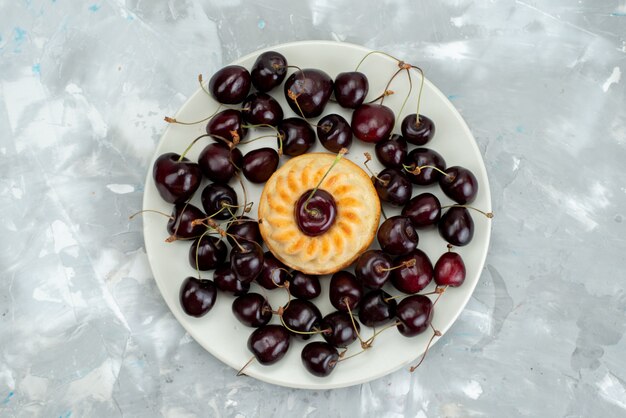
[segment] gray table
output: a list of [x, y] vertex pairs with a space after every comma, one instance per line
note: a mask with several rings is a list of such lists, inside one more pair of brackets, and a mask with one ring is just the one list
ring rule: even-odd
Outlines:
[[[625, 416], [626, 408], [626, 294], [624, 290], [626, 237], [626, 3], [620, 0], [480, 1], [286, 1], [138, 1], [0, 0], [0, 416], [300, 416], [569, 416]], [[490, 175], [494, 208], [492, 244], [482, 278], [467, 308], [416, 374], [403, 370], [365, 385], [323, 392], [284, 389], [247, 378], [240, 378], [201, 348], [185, 332], [166, 307], [153, 280], [143, 246], [141, 221], [128, 222], [128, 215], [140, 209], [145, 175], [155, 146], [165, 126], [162, 116], [174, 113], [196, 88], [197, 73], [211, 74], [223, 64], [263, 46], [304, 39], [330, 39], [351, 42], [386, 51], [423, 66], [429, 78], [453, 100], [476, 136]]]

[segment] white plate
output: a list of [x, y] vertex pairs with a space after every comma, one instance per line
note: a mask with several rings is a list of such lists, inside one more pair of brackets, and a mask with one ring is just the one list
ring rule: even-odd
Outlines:
[[[146, 250], [156, 281], [164, 299], [175, 316], [196, 341], [219, 360], [233, 367], [233, 375], [252, 357], [245, 344], [252, 330], [239, 323], [231, 313], [232, 296], [219, 294], [215, 307], [203, 318], [193, 318], [186, 315], [179, 305], [179, 287], [185, 277], [197, 275], [186, 259], [190, 242], [165, 243], [167, 218], [146, 214], [143, 219]], [[361, 355], [340, 363], [329, 377], [319, 378], [308, 373], [301, 364], [300, 353], [305, 343], [294, 338], [286, 357], [272, 366], [263, 366], [253, 361], [246, 369], [246, 375], [274, 384], [295, 388], [324, 389], [349, 386], [373, 380], [414, 363], [422, 353], [431, 334], [429, 330], [414, 338], [403, 337], [393, 328], [379, 335], [373, 347]], [[449, 166], [460, 165], [470, 169], [479, 180], [479, 193], [473, 205], [484, 210], [491, 211], [491, 199], [486, 171], [477, 145], [465, 122], [447, 98], [432, 84], [426, 80], [423, 91], [421, 113], [431, 118], [436, 124], [436, 136], [427, 146], [441, 153]], [[361, 46], [325, 41], [311, 41], [285, 44], [257, 51], [234, 62], [249, 69], [260, 52], [272, 49], [283, 54], [290, 64], [305, 68], [320, 68], [334, 78], [340, 71], [352, 71], [369, 50]], [[475, 237], [468, 246], [456, 249], [464, 259], [467, 270], [466, 282], [459, 288], [447, 290], [436, 306], [432, 324], [443, 333], [447, 331], [467, 303], [477, 283], [486, 258], [491, 230], [490, 220], [472, 212], [475, 224]], [[369, 57], [360, 68], [369, 78], [370, 86], [368, 100], [379, 95], [397, 67], [396, 62], [384, 55], [374, 54]], [[205, 132], [205, 123], [192, 126], [168, 125], [153, 158], [165, 152], [181, 153], [193, 138]], [[199, 88], [174, 116], [181, 121], [199, 120], [213, 112], [218, 105]], [[420, 232], [419, 247], [429, 255], [433, 264], [447, 248], [435, 229], [424, 232]], [[153, 183], [151, 163], [148, 171], [143, 204], [144, 208], [171, 212], [172, 206], [161, 199]], [[403, 74], [395, 79], [390, 88], [397, 93], [385, 99], [385, 103], [397, 113], [408, 90], [407, 76]], [[362, 165], [364, 150], [373, 153], [373, 146], [355, 139], [347, 157]], [[403, 113], [397, 119], [395, 132], [399, 132], [399, 125], [405, 114], [414, 113], [419, 77], [413, 73], [413, 92]], [[280, 289], [268, 292], [253, 284], [251, 291], [267, 293], [274, 308], [286, 302], [286, 293]], [[323, 294], [314, 301], [324, 315], [332, 311], [327, 295], [328, 280], [323, 280]], [[416, 188], [414, 194], [429, 191], [437, 195], [444, 206], [453, 203], [436, 186]], [[269, 93], [282, 104], [286, 117], [296, 116], [286, 104], [281, 86]], [[277, 146], [270, 137], [240, 147], [244, 153], [256, 147]], [[340, 113], [350, 122], [350, 112], [330, 102], [324, 113]], [[262, 188], [247, 182], [250, 200], [257, 202]], [[210, 138], [196, 145], [187, 156], [194, 161]], [[192, 202], [201, 208], [199, 198], [204, 182]], [[358, 342], [350, 346], [348, 355], [359, 351]], [[385, 205], [385, 212], [390, 216], [399, 212]], [[325, 151], [319, 143], [310, 151]], [[378, 171], [383, 168], [374, 160], [372, 166]], [[371, 335], [371, 329], [364, 327], [363, 336]], [[231, 185], [240, 193], [239, 184], [234, 180]], [[258, 136], [253, 130], [247, 138]], [[202, 275], [210, 279], [211, 271]], [[256, 204], [251, 215], [256, 217]], [[400, 293], [390, 288], [392, 294]], [[205, 74], [206, 81], [212, 74]]]

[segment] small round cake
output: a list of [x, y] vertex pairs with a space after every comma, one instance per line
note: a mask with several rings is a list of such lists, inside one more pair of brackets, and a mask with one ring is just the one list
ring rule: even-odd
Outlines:
[[[337, 155], [326, 153], [309, 153], [291, 159], [272, 175], [265, 185], [260, 199], [258, 211], [260, 231], [269, 250], [281, 261], [289, 267], [307, 274], [319, 275], [334, 273], [350, 265], [364, 251], [369, 247], [375, 236], [380, 220], [380, 202], [370, 177], [358, 166], [344, 157], [334, 165]], [[316, 185], [323, 179], [317, 190]]]

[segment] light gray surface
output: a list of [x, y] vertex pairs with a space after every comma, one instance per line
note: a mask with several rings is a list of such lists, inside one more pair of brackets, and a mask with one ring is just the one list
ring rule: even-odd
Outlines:
[[[625, 292], [626, 208], [626, 3], [622, 1], [573, 0], [527, 1], [327, 1], [138, 1], [0, 0], [0, 393], [0, 416], [87, 416], [358, 416], [624, 416], [626, 412], [626, 296]], [[284, 389], [234, 375], [233, 370], [215, 360], [190, 339], [168, 311], [152, 279], [143, 246], [141, 221], [128, 222], [128, 215], [140, 209], [144, 179], [152, 152], [164, 128], [163, 115], [174, 113], [196, 87], [197, 73], [209, 75], [226, 62], [264, 46], [304, 39], [336, 39], [384, 50], [423, 67], [428, 77], [453, 100], [477, 138], [489, 172], [496, 215], [487, 266], [468, 307], [414, 375], [403, 370], [369, 384], [340, 390], [317, 392]]]

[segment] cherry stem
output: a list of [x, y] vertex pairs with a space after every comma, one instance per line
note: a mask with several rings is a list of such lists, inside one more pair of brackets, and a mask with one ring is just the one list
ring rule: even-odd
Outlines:
[[[423, 92], [424, 80], [425, 79], [423, 71], [420, 67], [414, 66], [412, 65], [411, 67], [419, 72], [421, 80], [419, 89], [417, 102], [416, 117], [415, 128], [419, 127], [420, 123], [420, 105], [422, 93]], [[410, 79], [410, 75], [409, 73], [409, 77]]]
[[282, 315], [279, 316], [282, 327], [283, 326], [289, 331], [295, 334], [306, 335], [314, 335], [321, 334], [326, 331], [324, 330], [304, 331], [299, 331], [291, 329], [284, 321]]
[[194, 139], [188, 146], [180, 156], [177, 161], [177, 162], [181, 162], [184, 158], [185, 156], [197, 142], [199, 140], [202, 138], [203, 138], [211, 135], [208, 134], [203, 134]]
[[145, 209], [137, 212], [131, 215], [130, 215], [128, 219], [130, 220], [134, 219], [137, 215], [142, 214], [147, 212], [156, 213], [164, 216], [172, 220], [174, 219], [174, 217], [163, 212], [156, 210], [149, 209]]
[[244, 206], [243, 213], [248, 213], [251, 209], [251, 205], [249, 210], [247, 207], [248, 207], [248, 200], [247, 191], [244, 183], [240, 175], [236, 172], [235, 175], [242, 188], [244, 199]]
[[252, 356], [245, 364], [237, 373], [236, 376], [241, 376], [246, 374], [242, 372], [255, 358], [255, 356]]
[[353, 327], [358, 338], [361, 343], [361, 347], [364, 349], [369, 348], [369, 346], [362, 338], [356, 325], [353, 314], [352, 313], [349, 302], [347, 298], [344, 298], [344, 301], [348, 310], [348, 311]]
[[383, 268], [382, 266], [378, 265], [376, 266], [375, 271], [380, 274], [380, 273], [388, 271], [391, 271], [396, 269], [415, 266], [416, 262], [417, 261], [413, 258], [414, 259], [407, 260], [396, 266], [388, 268]]
[[438, 287], [436, 289], [433, 293], [437, 293], [438, 295], [434, 302], [433, 303], [433, 307], [434, 307], [441, 297], [445, 291], [448, 287], [447, 285], [442, 288]]
[[369, 168], [368, 164], [372, 159], [372, 155], [368, 152], [364, 152], [365, 159], [364, 164], [366, 168], [372, 176], [374, 178], [380, 182], [383, 186], [387, 186], [389, 182], [388, 180], [384, 180], [380, 178]]
[[367, 350], [367, 348], [363, 348], [362, 350], [356, 353], [346, 357], [340, 356], [339, 360], [336, 361], [339, 362], [347, 360], [363, 353]]
[[400, 320], [395, 322], [387, 325], [381, 329], [377, 331], [375, 330], [373, 335], [366, 341], [367, 344], [371, 346], [377, 336], [388, 329], [396, 327], [401, 324]]
[[[289, 277], [293, 278], [293, 274], [286, 269], [281, 267], [278, 267], [277, 269], [285, 272]], [[285, 285], [281, 286], [277, 285], [278, 287], [282, 287]], [[288, 283], [290, 282], [285, 282]]]
[[208, 228], [200, 237], [196, 245], [195, 260], [197, 273], [198, 275], [198, 279], [201, 280], [201, 274], [199, 268], [199, 252], [200, 244], [202, 240], [203, 237], [207, 235], [210, 231]]
[[308, 204], [327, 176], [334, 167], [349, 150], [346, 148], [341, 148], [330, 167], [322, 177], [318, 183], [308, 196], [303, 206], [304, 210], [309, 213], [313, 212], [308, 209]]
[[[399, 117], [401, 116], [403, 111], [410, 96], [412, 91], [413, 86], [410, 72], [407, 68], [406, 71], [408, 76], [409, 86], [409, 90], [406, 96], [398, 113]], [[397, 122], [398, 118], [397, 118], [395, 119], [394, 120], [394, 127], [392, 128], [392, 132], [395, 127], [395, 123]]]
[[385, 220], [389, 219], [388, 218], [388, 217], [385, 212], [383, 207], [381, 204], [381, 212]]
[[385, 90], [383, 93], [374, 99], [368, 102], [367, 103], [367, 104], [371, 104], [376, 102], [386, 96], [391, 96], [389, 95], [395, 94], [395, 92], [391, 90]]
[[362, 64], [370, 55], [374, 54], [378, 54], [386, 56], [390, 58], [391, 58], [399, 63], [404, 62], [397, 58], [385, 52], [379, 51], [371, 51], [365, 55], [358, 64], [354, 72], [358, 71], [359, 68]]
[[301, 117], [306, 120], [306, 119], [300, 106], [297, 99], [298, 99], [299, 95], [299, 94], [294, 93], [292, 90], [288, 90], [287, 95], [289, 99], [293, 100], [297, 107]]
[[213, 98], [211, 94], [206, 88], [203, 83], [203, 78], [202, 74], [199, 74], [198, 77], [198, 81], [201, 88], [209, 97]]
[[443, 206], [442, 209], [445, 209], [455, 207], [460, 207], [474, 210], [482, 214], [486, 217], [490, 219], [494, 218], [494, 214], [491, 212], [485, 212], [477, 208], [468, 205], [454, 204], [455, 205], [451, 205]]
[[179, 121], [175, 118], [170, 117], [166, 116], [164, 117], [164, 121], [171, 124], [189, 125], [193, 125], [205, 122], [210, 119], [218, 113], [222, 107], [221, 103], [216, 110], [210, 115], [200, 120], [192, 122], [189, 122]]
[[437, 171], [442, 174], [446, 177], [453, 177], [451, 174], [447, 173], [439, 168], [435, 166], [429, 165], [420, 166], [410, 165], [403, 164], [403, 168], [409, 173], [415, 175], [419, 175], [423, 169], [428, 168], [435, 169], [433, 170]]
[[433, 330], [433, 334], [430, 339], [424, 352], [422, 355], [420, 360], [417, 365], [410, 367], [409, 371], [412, 373], [413, 372], [421, 365], [425, 358], [432, 343], [434, 338], [437, 336], [442, 336], [441, 332], [437, 330], [435, 330], [431, 323], [430, 325]]
[[452, 245], [448, 243], [447, 246], [448, 252], [452, 252], [451, 251], [453, 247]]
[[[391, 83], [400, 72], [404, 70], [403, 69], [402, 67], [395, 72], [388, 82], [384, 90], [385, 93], [389, 88]], [[383, 93], [380, 104], [382, 105], [384, 101], [385, 96], [384, 93]]]
[[167, 242], [172, 242], [178, 239], [177, 237], [177, 233], [180, 226], [180, 221], [182, 218], [187, 207], [190, 204], [188, 200], [183, 207], [183, 208], [180, 214], [178, 222], [176, 222], [173, 234], [164, 241]]

